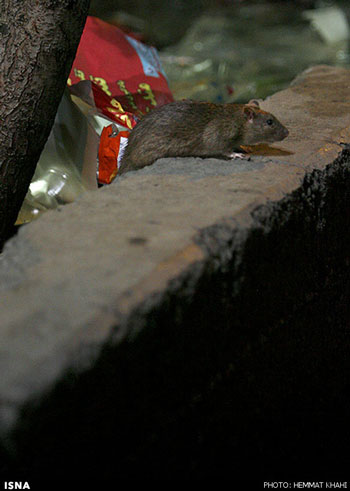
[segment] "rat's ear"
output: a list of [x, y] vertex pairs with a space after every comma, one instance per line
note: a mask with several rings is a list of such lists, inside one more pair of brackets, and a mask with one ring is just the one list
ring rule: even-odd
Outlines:
[[254, 119], [256, 114], [255, 115], [255, 111], [253, 107], [245, 106], [243, 112], [245, 117], [249, 122], [253, 122]]
[[256, 99], [253, 99], [249, 101], [248, 104], [248, 105], [255, 106], [258, 108], [260, 108], [259, 103], [260, 102]]

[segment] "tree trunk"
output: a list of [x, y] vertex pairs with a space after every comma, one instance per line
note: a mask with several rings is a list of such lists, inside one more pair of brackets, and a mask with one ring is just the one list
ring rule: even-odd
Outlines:
[[12, 228], [27, 191], [38, 160], [50, 132], [60, 100], [62, 96], [85, 22], [90, 0], [0, 0], [0, 250]]

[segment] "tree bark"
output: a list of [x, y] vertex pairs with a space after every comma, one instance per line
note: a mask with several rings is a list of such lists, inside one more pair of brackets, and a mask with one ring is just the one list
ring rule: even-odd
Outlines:
[[63, 93], [85, 22], [90, 0], [0, 0], [0, 249], [9, 235], [27, 191], [38, 160], [52, 127], [57, 109]]

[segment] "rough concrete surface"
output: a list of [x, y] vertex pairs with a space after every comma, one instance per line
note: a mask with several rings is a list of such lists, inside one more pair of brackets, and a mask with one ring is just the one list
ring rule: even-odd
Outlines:
[[[350, 71], [341, 68], [318, 66], [301, 74], [291, 87], [263, 101], [261, 107], [273, 113], [291, 132], [286, 140], [270, 146], [262, 145], [250, 150], [250, 160], [184, 159], [161, 159], [151, 166], [119, 178], [110, 186], [84, 195], [77, 202], [48, 213], [20, 230], [6, 245], [0, 260], [0, 402], [0, 426], [4, 469], [18, 468], [37, 472], [41, 465], [57, 471], [68, 462], [81, 472], [92, 470], [111, 477], [111, 462], [98, 456], [110, 437], [119, 450], [115, 472], [131, 476], [131, 469], [142, 467], [145, 477], [167, 474], [205, 476], [212, 440], [208, 428], [216, 410], [211, 407], [213, 390], [222, 410], [228, 403], [223, 394], [237, 395], [249, 405], [239, 388], [243, 381], [234, 367], [243, 367], [253, 344], [290, 319], [325, 292], [330, 299], [339, 279], [338, 273], [347, 265], [342, 247], [327, 264], [326, 249], [342, 242], [342, 229], [347, 223], [348, 190], [341, 184], [349, 180], [349, 155], [342, 145], [350, 142]], [[187, 415], [204, 400], [201, 431], [194, 437]], [[178, 448], [175, 443], [168, 461], [164, 457], [167, 438], [176, 440], [182, 438]], [[282, 344], [281, 353], [288, 352], [288, 339], [304, 339], [301, 331], [293, 338], [293, 327], [289, 327], [291, 333]], [[145, 456], [153, 454], [162, 459], [162, 470], [156, 470]], [[228, 443], [233, 453], [241, 438], [235, 434]], [[177, 456], [185, 448], [191, 447], [183, 461]], [[258, 405], [263, 414], [268, 404], [262, 399]], [[74, 460], [84, 447], [84, 458]], [[227, 433], [214, 425], [219, 436]], [[228, 378], [222, 386], [223, 372]], [[201, 437], [207, 446], [200, 446]]]

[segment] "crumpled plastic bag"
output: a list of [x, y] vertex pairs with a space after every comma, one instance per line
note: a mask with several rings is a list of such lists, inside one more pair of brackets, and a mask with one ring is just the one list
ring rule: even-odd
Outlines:
[[117, 174], [121, 153], [130, 131], [136, 125], [139, 118], [157, 106], [174, 101], [155, 48], [142, 43], [129, 33], [127, 34], [117, 27], [89, 15], [85, 26], [67, 84], [67, 89], [60, 104], [50, 136], [40, 158], [26, 197], [16, 223], [20, 224], [30, 221], [44, 211], [75, 200], [80, 194], [89, 189], [97, 189], [98, 184], [109, 184]]
[[[55, 208], [61, 204], [65, 204], [73, 201], [82, 193], [87, 190], [97, 189], [96, 172], [96, 155], [99, 143], [99, 136], [86, 117], [73, 102], [67, 88], [58, 109], [52, 130], [40, 158], [23, 204], [17, 218], [17, 224], [26, 223], [37, 217], [43, 211]], [[106, 119], [106, 124], [110, 123]]]

